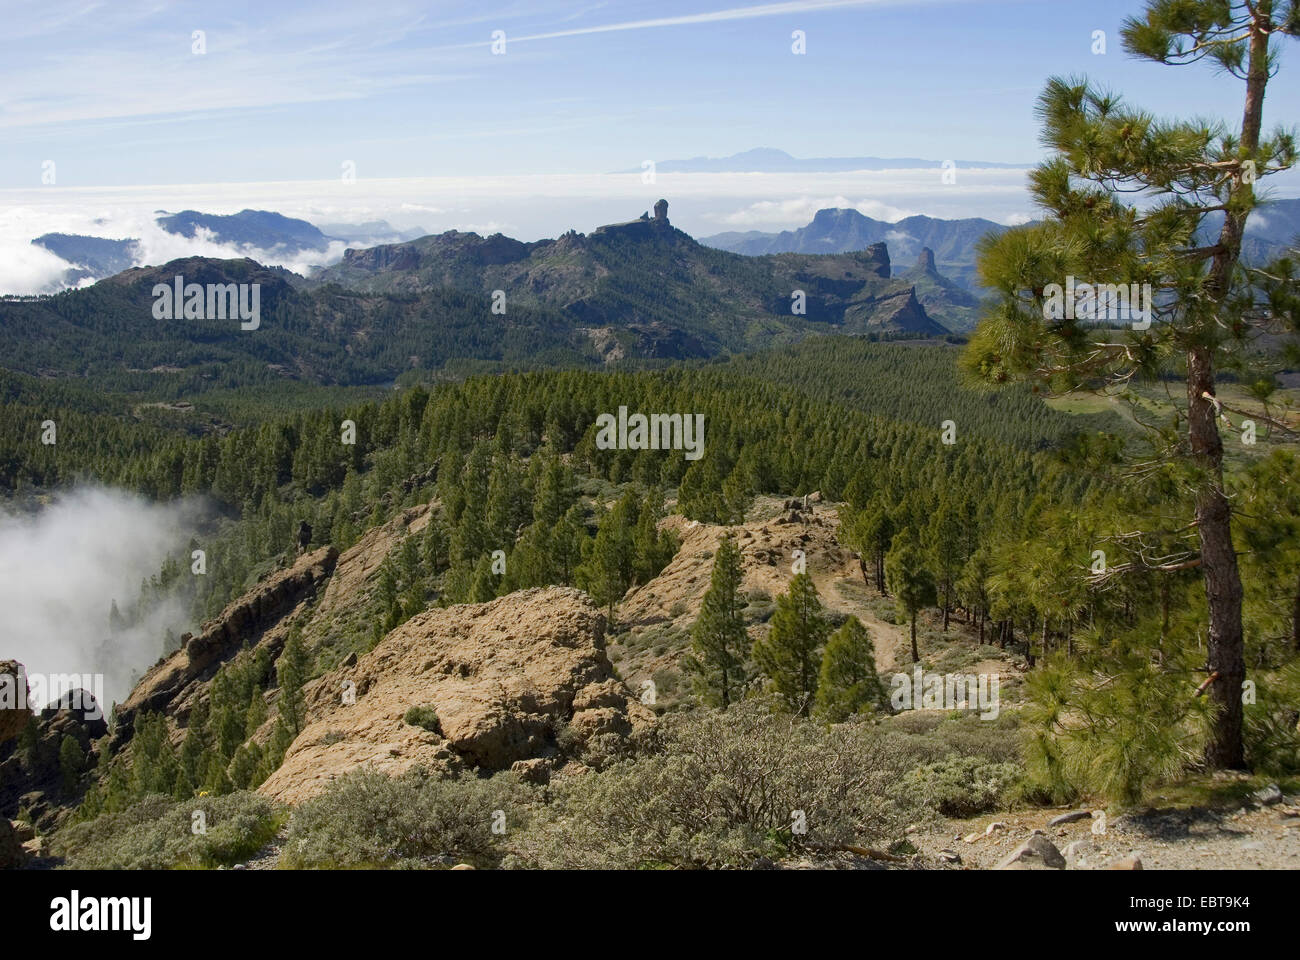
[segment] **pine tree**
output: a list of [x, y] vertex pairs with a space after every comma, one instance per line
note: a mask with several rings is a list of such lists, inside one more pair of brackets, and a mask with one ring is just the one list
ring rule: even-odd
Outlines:
[[634, 582], [643, 584], [647, 583], [659, 574], [677, 552], [677, 541], [668, 530], [659, 531], [658, 524], [663, 515], [663, 493], [656, 487], [649, 491], [639, 510], [633, 541], [635, 557]]
[[925, 566], [924, 555], [909, 532], [905, 532], [894, 539], [893, 545], [885, 559], [886, 582], [911, 623], [911, 654], [913, 663], [919, 661], [916, 631], [918, 613], [923, 609], [937, 603], [937, 593], [934, 578]]
[[208, 726], [209, 716], [208, 700], [204, 699], [197, 702], [190, 713], [185, 739], [182, 744], [181, 757], [182, 771], [188, 783], [196, 787], [202, 782], [204, 770], [201, 764], [203, 754], [209, 750], [212, 742], [212, 737]]
[[973, 553], [965, 565], [956, 586], [957, 594], [962, 598], [961, 603], [978, 617], [979, 641], [982, 645], [985, 641], [985, 628], [990, 606], [989, 582], [992, 571], [992, 555], [988, 548], [982, 546]]
[[850, 617], [827, 640], [820, 671], [817, 693], [817, 710], [822, 717], [832, 723], [842, 722], [857, 713], [874, 708], [884, 700], [884, 692], [876, 670], [874, 646], [867, 630], [856, 617]]
[[64, 793], [69, 796], [75, 793], [85, 766], [85, 753], [77, 739], [70, 735], [65, 735], [62, 740], [59, 752], [59, 764], [61, 783]]
[[616, 605], [622, 598], [630, 584], [634, 557], [631, 532], [628, 526], [628, 513], [621, 500], [602, 520], [577, 572], [578, 584], [589, 593], [596, 604], [607, 608], [608, 616], [612, 624]]
[[250, 697], [249, 704], [244, 716], [244, 738], [248, 739], [254, 736], [268, 717], [268, 710], [261, 685], [257, 684], [253, 689]]
[[[1265, 93], [1278, 67], [1282, 38], [1300, 36], [1300, 6], [1289, 0], [1148, 0], [1143, 17], [1125, 20], [1122, 39], [1129, 54], [1170, 66], [1207, 60], [1224, 75], [1245, 82], [1242, 117], [1237, 130], [1199, 120], [1163, 122], [1082, 80], [1052, 78], [1038, 101], [1044, 141], [1055, 153], [1030, 176], [1033, 195], [1047, 215], [1041, 222], [1012, 230], [982, 245], [980, 275], [998, 300], [970, 340], [965, 359], [968, 369], [990, 382], [1030, 380], [1051, 391], [1125, 383], [1179, 366], [1184, 370], [1186, 394], [1170, 427], [1154, 432], [1156, 461], [1168, 461], [1179, 474], [1172, 482], [1184, 490], [1182, 516], [1171, 516], [1162, 529], [1185, 537], [1181, 551], [1143, 560], [1134, 573], [1199, 568], [1204, 581], [1208, 618], [1206, 670], [1218, 719], [1205, 756], [1211, 766], [1236, 768], [1244, 765], [1242, 685], [1245, 671], [1241, 580], [1233, 531], [1233, 507], [1224, 483], [1224, 445], [1218, 423], [1236, 410], [1217, 396], [1218, 370], [1241, 365], [1265, 332], [1300, 333], [1300, 291], [1290, 259], [1261, 270], [1244, 267], [1240, 259], [1249, 216], [1261, 204], [1255, 181], [1295, 165], [1295, 138], [1286, 130], [1262, 137]], [[1121, 315], [1112, 299], [1107, 316], [1096, 318], [1098, 294], [1091, 284], [1148, 285], [1152, 293], [1139, 317]], [[1088, 287], [1071, 287], [1076, 303], [1063, 299], [1071, 277]], [[1095, 319], [1129, 331], [1099, 332]], [[1129, 194], [1142, 197], [1141, 209], [1124, 201]], [[1265, 414], [1254, 418], [1280, 426]]]
[[277, 705], [279, 715], [296, 738], [305, 720], [305, 703], [303, 687], [308, 678], [310, 663], [307, 653], [297, 630], [292, 630], [276, 663], [277, 681], [280, 689]]
[[227, 762], [214, 750], [210, 749], [204, 753], [200, 762], [201, 768], [205, 771], [202, 786], [203, 791], [212, 796], [222, 796], [232, 792], [234, 787], [227, 773]]
[[808, 573], [795, 574], [787, 593], [778, 596], [769, 633], [753, 643], [753, 657], [759, 667], [768, 678], [773, 689], [791, 710], [802, 716], [809, 714], [816, 691], [820, 666], [819, 649], [826, 640], [829, 629], [815, 585]]
[[278, 717], [274, 726], [271, 738], [264, 753], [264, 761], [262, 769], [259, 774], [260, 779], [264, 780], [277, 770], [281, 764], [288, 749], [296, 737], [282, 717]]
[[938, 600], [942, 613], [943, 632], [947, 633], [956, 595], [956, 585], [963, 564], [961, 526], [956, 510], [945, 494], [931, 516], [928, 532], [928, 544], [929, 564], [935, 575]]
[[250, 741], [237, 748], [230, 764], [228, 773], [232, 785], [237, 789], [249, 789], [258, 786], [257, 776], [263, 760], [262, 751], [256, 742]]
[[548, 530], [555, 527], [572, 502], [572, 477], [558, 457], [550, 456], [547, 461], [533, 501], [533, 522], [541, 524]]
[[702, 699], [725, 710], [732, 703], [742, 698], [749, 681], [745, 660], [748, 653], [749, 642], [742, 612], [747, 603], [740, 590], [742, 578], [741, 556], [732, 536], [722, 536], [714, 556], [710, 584], [701, 604], [700, 612], [691, 630], [692, 654], [683, 661], [684, 668], [692, 675], [697, 692]]
[[422, 535], [421, 556], [424, 566], [430, 575], [435, 575], [446, 569], [449, 564], [449, 541], [442, 516], [430, 518]]
[[584, 552], [587, 536], [583, 523], [582, 507], [574, 503], [555, 527], [552, 540], [553, 550], [553, 557], [560, 583], [568, 585], [573, 582]]
[[470, 589], [469, 601], [475, 603], [482, 603], [494, 599], [502, 576], [493, 571], [493, 562], [491, 556], [484, 556], [479, 562], [475, 569]]
[[215, 739], [216, 751], [227, 762], [244, 738], [247, 706], [239, 695], [232, 678], [230, 665], [222, 666], [214, 678], [209, 691], [211, 710], [211, 726]]

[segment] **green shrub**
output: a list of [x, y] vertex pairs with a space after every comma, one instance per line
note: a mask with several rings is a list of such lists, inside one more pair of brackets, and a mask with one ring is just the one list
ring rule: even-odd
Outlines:
[[[503, 839], [526, 825], [530, 791], [508, 773], [485, 779], [470, 776], [442, 779], [429, 777], [418, 768], [394, 779], [369, 769], [355, 770], [333, 782], [323, 794], [300, 805], [293, 814], [280, 865], [293, 868], [440, 867], [464, 861], [479, 867], [494, 866], [501, 858]], [[505, 833], [494, 832], [494, 824]]]
[[[750, 701], [721, 712], [668, 715], [661, 725], [659, 748], [649, 756], [614, 763], [604, 771], [552, 784], [557, 800], [516, 846], [510, 865], [576, 868], [724, 867], [750, 866], [760, 858], [779, 858], [804, 849], [828, 849], [847, 843], [890, 841], [901, 836], [906, 825], [925, 815], [919, 803], [904, 795], [892, 796], [889, 788], [906, 772], [869, 724], [844, 724], [833, 728], [772, 713], [769, 703]], [[796, 811], [801, 811], [804, 833], [799, 830]]]
[[991, 763], [979, 757], [955, 755], [910, 771], [897, 787], [900, 793], [916, 799], [945, 816], [957, 818], [966, 818], [996, 809], [1003, 804], [1005, 795], [1020, 779], [1022, 771], [1017, 765], [1008, 763]]
[[1300, 727], [1296, 724], [1300, 711], [1300, 658], [1276, 672], [1276, 676], [1265, 677], [1258, 685], [1257, 702], [1245, 706], [1245, 747], [1248, 764], [1255, 772], [1275, 776], [1284, 776], [1300, 773]]
[[404, 721], [408, 724], [420, 727], [430, 732], [440, 734], [439, 720], [435, 708], [429, 704], [422, 706], [414, 706], [408, 709], [404, 715]]
[[975, 712], [963, 712], [956, 714], [925, 711], [904, 711], [887, 719], [884, 724], [885, 734], [892, 748], [912, 766], [935, 762], [951, 755], [980, 757], [990, 762], [1020, 763], [1022, 746], [1019, 715], [1016, 711], [1004, 709], [996, 719], [983, 719]]
[[[160, 795], [150, 795], [119, 813], [105, 813], [92, 820], [67, 826], [52, 836], [51, 855], [64, 858], [67, 866], [77, 869], [160, 869], [227, 866], [246, 860], [273, 839], [284, 819], [284, 813], [257, 793], [242, 791], [219, 797], [201, 797], [178, 802]], [[195, 833], [196, 811], [202, 811], [206, 833]]]

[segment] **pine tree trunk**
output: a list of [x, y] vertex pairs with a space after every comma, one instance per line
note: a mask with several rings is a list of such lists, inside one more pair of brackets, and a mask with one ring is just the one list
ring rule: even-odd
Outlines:
[[[1210, 614], [1207, 667], [1216, 678], [1211, 687], [1211, 700], [1221, 710], [1205, 758], [1212, 767], [1239, 768], [1244, 766], [1242, 735], [1243, 711], [1241, 695], [1245, 671], [1242, 617], [1242, 586], [1231, 530], [1231, 508], [1223, 489], [1223, 447], [1215, 417], [1218, 412], [1210, 398], [1216, 393], [1212, 348], [1203, 342], [1194, 342], [1188, 350], [1189, 437], [1193, 461], [1203, 473], [1196, 495], [1196, 518], [1201, 549], [1201, 564]], [[1249, 62], [1240, 141], [1241, 153], [1249, 157], [1258, 150], [1265, 93], [1269, 78], [1269, 17], [1267, 12], [1253, 19], [1250, 28]], [[1223, 304], [1232, 294], [1232, 275], [1239, 259], [1246, 214], [1227, 210], [1205, 287], [1215, 304]], [[1253, 196], [1253, 185], [1243, 179], [1233, 186], [1232, 196]]]
[[1244, 764], [1242, 737], [1243, 710], [1241, 694], [1245, 671], [1242, 619], [1242, 587], [1231, 529], [1231, 508], [1223, 490], [1222, 471], [1223, 447], [1215, 419], [1217, 411], [1205, 394], [1214, 395], [1214, 376], [1209, 349], [1197, 346], [1188, 353], [1189, 436], [1193, 458], [1204, 474], [1196, 496], [1196, 519], [1200, 543], [1201, 564], [1209, 610], [1207, 671], [1217, 675], [1210, 688], [1211, 699], [1220, 712], [1206, 754], [1207, 763], [1216, 768], [1241, 768]]
[[1300, 653], [1300, 578], [1298, 578], [1296, 588], [1293, 604], [1293, 615], [1292, 636], [1293, 648]]
[[919, 655], [917, 643], [916, 627], [917, 615], [914, 613], [911, 619], [911, 650], [912, 660], [914, 663], [919, 661]]
[[983, 607], [979, 607], [979, 644], [984, 646], [985, 640], [985, 620], [986, 612]]

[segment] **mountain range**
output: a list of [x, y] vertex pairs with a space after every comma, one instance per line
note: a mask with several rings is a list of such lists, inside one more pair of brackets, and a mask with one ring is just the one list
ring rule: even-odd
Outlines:
[[783, 253], [837, 253], [864, 248], [874, 243], [888, 243], [898, 262], [915, 261], [926, 247], [933, 252], [936, 265], [942, 272], [968, 290], [976, 287], [975, 244], [986, 234], [1004, 231], [1006, 226], [981, 218], [946, 220], [924, 216], [913, 216], [894, 222], [876, 220], [850, 208], [827, 208], [818, 211], [808, 226], [776, 233], [754, 231], [722, 233], [702, 238], [702, 243], [728, 251], [748, 255]]
[[[556, 365], [601, 366], [617, 362], [707, 358], [797, 341], [812, 333], [944, 336], [950, 329], [929, 315], [917, 287], [934, 297], [947, 288], [923, 263], [911, 278], [894, 277], [885, 244], [842, 254], [741, 256], [702, 245], [669, 224], [664, 201], [655, 216], [527, 244], [504, 236], [452, 232], [347, 252], [342, 261], [307, 280], [289, 271], [244, 260], [188, 258], [156, 267], [132, 268], [84, 289], [37, 299], [0, 300], [0, 348], [9, 369], [42, 376], [106, 376], [122, 387], [159, 370], [175, 375], [175, 392], [288, 378], [338, 385], [388, 384], [407, 370], [489, 370]], [[188, 284], [259, 283], [261, 324], [254, 332], [223, 318], [159, 320], [153, 314], [155, 284], [172, 284], [178, 275]]]
[[[223, 215], [187, 210], [172, 214], [161, 212], [155, 219], [156, 225], [169, 234], [190, 239], [202, 236], [220, 244], [251, 253], [274, 252], [283, 255], [295, 255], [309, 251], [323, 254], [334, 241], [353, 246], [366, 246], [412, 239], [425, 234], [424, 229], [399, 230], [382, 219], [358, 224], [334, 223], [318, 227], [303, 219], [291, 218], [272, 211], [245, 209], [235, 214]], [[64, 276], [65, 286], [74, 286], [87, 279], [99, 280], [141, 263], [142, 249], [139, 239], [112, 239], [79, 234], [49, 233], [33, 239], [32, 243], [48, 250], [71, 264]]]
[[[922, 257], [924, 248], [930, 249], [939, 272], [968, 291], [979, 293], [976, 263], [976, 244], [983, 236], [1008, 230], [1007, 226], [982, 218], [947, 220], [918, 215], [891, 222], [873, 219], [851, 208], [828, 208], [819, 210], [807, 226], [775, 233], [758, 231], [726, 232], [701, 238], [701, 243], [732, 252], [750, 255], [782, 253], [837, 253], [864, 248], [872, 243], [887, 242], [898, 263]], [[1263, 263], [1273, 260], [1295, 246], [1300, 233], [1300, 198], [1269, 200], [1252, 213], [1243, 243], [1243, 256], [1248, 262]], [[1202, 236], [1208, 240], [1218, 232], [1222, 214], [1210, 214], [1204, 222]]]
[[[571, 230], [557, 239], [525, 243], [497, 234], [487, 237], [454, 231], [409, 242], [348, 251], [341, 262], [314, 274], [312, 286], [335, 284], [365, 293], [413, 294], [443, 287], [487, 297], [500, 290], [506, 301], [560, 310], [592, 331], [593, 343], [613, 339], [606, 351], [696, 357], [746, 347], [769, 338], [788, 339], [810, 324], [832, 324], [843, 331], [942, 334], [949, 331], [926, 313], [911, 285], [893, 278], [888, 250], [883, 243], [830, 256], [783, 255], [754, 258], [714, 250], [671, 226], [663, 200], [654, 217], [600, 227], [587, 236]], [[796, 291], [803, 291], [803, 313], [795, 313]]]

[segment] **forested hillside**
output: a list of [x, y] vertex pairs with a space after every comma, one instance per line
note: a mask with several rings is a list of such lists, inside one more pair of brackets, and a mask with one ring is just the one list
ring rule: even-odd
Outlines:
[[[822, 209], [804, 230], [730, 239], [754, 256], [704, 246], [670, 224], [664, 199], [650, 216], [529, 243], [455, 230], [349, 253], [310, 279], [252, 261], [184, 258], [53, 296], [0, 299], [0, 868], [1144, 869], [1180, 866], [1300, 866], [1300, 259], [1272, 231], [1292, 229], [1296, 200], [1269, 223], [1267, 179], [1300, 161], [1293, 132], [1264, 125], [1280, 39], [1300, 37], [1300, 1], [1150, 0], [1118, 35], [1125, 52], [1167, 66], [1211, 59], [1216, 81], [1244, 82], [1239, 118], [1166, 120], [1077, 75], [1048, 78], [1036, 104], [1046, 158], [1025, 180], [1034, 220], [868, 220], [852, 209]], [[336, 249], [307, 221], [184, 212], [167, 226], [203, 243], [273, 228], [304, 249]], [[845, 193], [862, 178], [798, 182], [797, 197], [733, 195], [701, 221], [748, 225]], [[886, 241], [937, 244], [937, 261], [978, 270], [980, 294], [948, 281], [923, 246], [915, 266], [897, 276]], [[970, 196], [984, 173], [918, 167], [918, 198]], [[543, 42], [718, 19], [709, 14], [518, 37]], [[737, 35], [771, 7], [726, 10]]]

